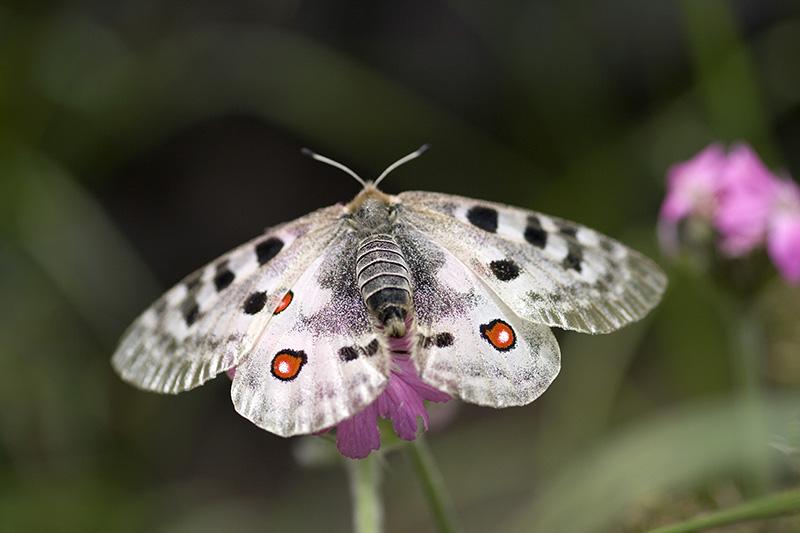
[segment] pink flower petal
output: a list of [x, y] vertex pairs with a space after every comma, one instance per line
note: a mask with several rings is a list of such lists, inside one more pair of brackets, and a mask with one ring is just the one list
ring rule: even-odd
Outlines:
[[336, 434], [336, 442], [339, 452], [343, 455], [350, 458], [359, 459], [367, 457], [371, 451], [380, 449], [380, 435], [377, 424], [378, 411], [377, 406], [374, 402], [356, 415], [338, 424]]
[[722, 239], [720, 246], [723, 252], [732, 256], [740, 256], [763, 244], [766, 238], [770, 214], [775, 202], [779, 181], [767, 168], [749, 145], [739, 144], [729, 153], [728, 162], [722, 177], [717, 210], [714, 221]]
[[409, 334], [399, 339], [389, 339], [389, 348], [392, 353], [392, 368], [386, 388], [376, 400], [361, 412], [339, 424], [336, 429], [337, 447], [342, 454], [351, 458], [362, 458], [380, 447], [380, 436], [377, 424], [378, 417], [391, 420], [396, 434], [404, 440], [414, 440], [417, 434], [419, 418], [422, 418], [424, 428], [428, 430], [429, 420], [424, 401], [445, 402], [451, 399], [449, 395], [423, 382], [409, 357], [401, 354], [410, 352], [414, 335], [410, 322], [407, 322]]
[[674, 224], [690, 215], [699, 215], [710, 219], [716, 200], [716, 196], [720, 180], [726, 164], [726, 155], [721, 145], [715, 143], [710, 145], [689, 160], [674, 165], [667, 171], [667, 194], [661, 208], [660, 219], [665, 222]]
[[408, 357], [393, 356], [394, 372], [404, 380], [425, 400], [441, 403], [449, 401], [452, 398], [447, 394], [426, 383], [421, 380], [413, 363]]
[[379, 415], [383, 418], [391, 419], [395, 433], [404, 440], [414, 440], [418, 429], [417, 418], [422, 415], [427, 428], [427, 414], [422, 400], [410, 386], [401, 378], [391, 379], [384, 394], [379, 397], [377, 403]]
[[377, 400], [379, 416], [392, 420], [394, 429], [398, 436], [405, 440], [415, 440], [418, 426], [417, 420], [420, 416], [427, 431], [429, 423], [428, 414], [424, 405], [424, 400], [439, 402], [445, 402], [451, 399], [448, 395], [422, 382], [418, 376], [412, 362], [407, 358], [394, 357], [392, 362], [396, 367], [393, 371], [386, 390]]
[[790, 181], [786, 181], [781, 184], [774, 212], [771, 218], [767, 247], [769, 255], [783, 277], [791, 283], [800, 283], [800, 186]]

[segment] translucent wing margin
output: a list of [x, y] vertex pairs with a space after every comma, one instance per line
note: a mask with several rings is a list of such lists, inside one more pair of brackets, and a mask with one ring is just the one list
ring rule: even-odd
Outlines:
[[[341, 208], [334, 206], [319, 210], [296, 220], [267, 230], [264, 234], [222, 256], [215, 261], [191, 274], [163, 295], [135, 321], [124, 335], [112, 359], [112, 365], [122, 378], [140, 388], [165, 393], [176, 393], [197, 387], [220, 373], [237, 365], [253, 346], [260, 333], [272, 317], [271, 313], [248, 314], [245, 309], [247, 302], [274, 310], [283, 296], [278, 288], [291, 284], [326, 247], [335, 236]], [[254, 303], [249, 299], [255, 294], [261, 295]]]
[[436, 193], [408, 192], [399, 195], [403, 220], [448, 250], [479, 277], [508, 307], [522, 318], [541, 324], [589, 333], [607, 333], [642, 318], [657, 304], [666, 286], [666, 277], [658, 266], [648, 258], [593, 230], [572, 222], [535, 212], [489, 202]]

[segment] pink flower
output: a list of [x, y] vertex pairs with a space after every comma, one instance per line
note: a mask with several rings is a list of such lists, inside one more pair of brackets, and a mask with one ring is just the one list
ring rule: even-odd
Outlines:
[[450, 396], [424, 383], [419, 377], [413, 363], [407, 355], [402, 355], [393, 352], [409, 353], [412, 340], [412, 328], [408, 328], [409, 333], [405, 337], [398, 339], [390, 339], [390, 349], [393, 353], [392, 358], [393, 368], [386, 388], [377, 399], [358, 414], [338, 424], [336, 431], [337, 447], [342, 454], [351, 458], [364, 458], [373, 450], [380, 449], [380, 435], [377, 423], [378, 417], [392, 420], [394, 432], [401, 438], [410, 441], [416, 438], [418, 426], [418, 418], [422, 418], [424, 428], [428, 430], [429, 418], [423, 401], [445, 402], [449, 400]]
[[711, 217], [716, 205], [716, 198], [721, 176], [727, 162], [725, 153], [721, 145], [715, 143], [710, 145], [691, 159], [674, 165], [667, 172], [667, 195], [662, 205], [660, 217], [670, 223], [676, 223], [691, 215], [697, 215], [707, 219]]
[[791, 283], [800, 283], [800, 186], [791, 181], [787, 180], [779, 183], [769, 225], [767, 244], [767, 250], [770, 257], [784, 278]]
[[725, 254], [732, 256], [740, 256], [748, 253], [765, 242], [771, 216], [779, 187], [779, 181], [766, 167], [751, 147], [745, 144], [738, 144], [730, 153], [721, 177], [718, 208], [714, 217], [715, 225], [720, 232], [721, 240], [720, 247]]
[[697, 219], [713, 226], [719, 234], [719, 247], [724, 254], [734, 257], [745, 255], [758, 248], [766, 245], [768, 255], [786, 281], [800, 284], [800, 186], [789, 179], [781, 180], [768, 169], [749, 145], [743, 143], [737, 145], [726, 155], [719, 144], [710, 145], [690, 160], [674, 165], [667, 173], [667, 195], [661, 208], [659, 224], [659, 236], [666, 251], [676, 251], [678, 243], [677, 224], [687, 218]]
[[719, 231], [722, 239], [720, 246], [723, 252], [732, 256], [740, 256], [766, 244], [768, 254], [783, 277], [791, 283], [800, 283], [800, 187], [789, 179], [781, 180], [768, 170], [755, 152], [748, 145], [738, 145], [731, 151], [722, 180], [718, 209], [715, 216], [715, 224]]

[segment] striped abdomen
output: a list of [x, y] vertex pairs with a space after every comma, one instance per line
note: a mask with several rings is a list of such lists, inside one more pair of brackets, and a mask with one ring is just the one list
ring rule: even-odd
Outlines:
[[369, 311], [376, 320], [384, 327], [387, 334], [393, 337], [402, 337], [406, 331], [405, 320], [410, 311], [411, 299], [411, 274], [400, 247], [390, 234], [375, 234], [365, 238], [359, 243], [357, 252], [356, 273], [359, 289]]

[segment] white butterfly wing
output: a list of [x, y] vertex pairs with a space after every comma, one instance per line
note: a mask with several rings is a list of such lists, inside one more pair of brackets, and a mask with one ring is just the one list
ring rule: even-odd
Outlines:
[[164, 393], [176, 393], [196, 387], [222, 372], [235, 366], [252, 347], [271, 317], [270, 313], [252, 314], [243, 311], [249, 295], [259, 292], [265, 295], [264, 307], [274, 309], [283, 295], [278, 289], [291, 284], [326, 247], [331, 239], [341, 212], [341, 207], [334, 206], [322, 209], [293, 221], [268, 230], [261, 236], [239, 247], [190, 275], [167, 292], [135, 321], [124, 335], [112, 359], [113, 368], [127, 381], [141, 388]]
[[291, 287], [291, 303], [271, 320], [260, 337], [255, 347], [237, 368], [231, 390], [232, 399], [237, 411], [260, 427], [282, 436], [312, 433], [329, 428], [358, 412], [373, 401], [384, 389], [388, 380], [390, 359], [382, 340], [376, 333], [354, 280], [357, 240], [354, 234], [343, 231]]
[[571, 222], [534, 212], [499, 204], [437, 193], [408, 192], [400, 194], [403, 220], [449, 251], [483, 281], [511, 310], [524, 319], [543, 324], [588, 333], [607, 333], [641, 318], [659, 302], [666, 285], [666, 278], [660, 268], [648, 258], [593, 230]]
[[414, 302], [419, 338], [413, 357], [423, 380], [433, 386], [471, 403], [495, 407], [515, 406], [528, 404], [544, 392], [560, 371], [560, 350], [550, 327], [522, 320], [511, 310], [471, 271], [449, 251], [431, 241], [427, 236], [405, 225], [398, 229], [398, 240], [408, 258], [415, 285]]

